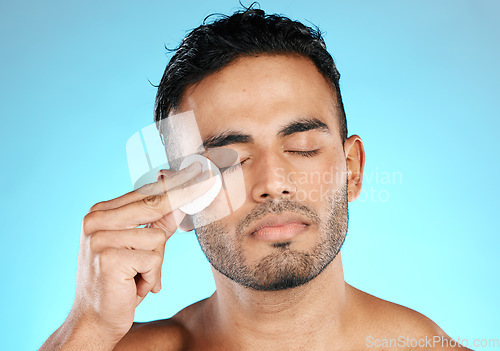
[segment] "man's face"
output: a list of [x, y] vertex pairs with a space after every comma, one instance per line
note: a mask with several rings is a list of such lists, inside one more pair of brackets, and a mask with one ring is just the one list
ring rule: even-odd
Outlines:
[[214, 268], [234, 281], [257, 290], [278, 290], [290, 288], [306, 283], [318, 275], [337, 255], [346, 235], [348, 218], [347, 198], [346, 162], [339, 130], [339, 110], [331, 87], [310, 60], [301, 57], [260, 55], [262, 56], [240, 58], [220, 71], [208, 76], [185, 91], [178, 112], [193, 110], [203, 140], [217, 141], [217, 144], [207, 145], [208, 154], [222, 146], [238, 153], [245, 184], [246, 198], [241, 207], [218, 220], [204, 222], [203, 218], [216, 216], [217, 200], [204, 211], [192, 217], [201, 247]]

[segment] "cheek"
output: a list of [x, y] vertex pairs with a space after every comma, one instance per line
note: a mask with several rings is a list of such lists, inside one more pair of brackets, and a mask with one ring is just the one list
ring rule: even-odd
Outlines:
[[195, 222], [196, 226], [200, 226], [207, 225], [220, 220], [230, 215], [239, 209], [244, 203], [246, 199], [246, 195], [244, 183], [242, 181], [237, 184], [225, 182], [223, 187], [212, 203], [202, 211], [195, 215]]
[[242, 170], [240, 168], [230, 173], [223, 173], [222, 179], [223, 181], [223, 185], [219, 193], [210, 205], [205, 209], [194, 216], [196, 226], [207, 225], [224, 218], [230, 215], [242, 207], [247, 197], [244, 179]]
[[313, 203], [318, 203], [318, 205], [326, 200], [331, 193], [341, 188], [345, 182], [345, 165], [324, 162], [313, 170], [309, 171], [302, 171], [295, 174], [294, 181], [298, 190], [295, 195], [295, 199], [300, 202]]
[[223, 189], [219, 194], [209, 206], [200, 212], [195, 214], [193, 217], [193, 221], [196, 227], [206, 226], [219, 220], [229, 215], [231, 212], [230, 208], [224, 194]]

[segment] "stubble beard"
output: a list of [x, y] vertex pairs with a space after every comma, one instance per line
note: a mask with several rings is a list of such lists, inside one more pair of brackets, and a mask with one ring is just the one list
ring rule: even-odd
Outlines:
[[[201, 247], [211, 265], [220, 273], [239, 284], [258, 291], [276, 291], [293, 288], [307, 283], [316, 277], [333, 261], [340, 251], [346, 236], [348, 224], [347, 180], [343, 186], [337, 192], [332, 192], [326, 197], [328, 205], [324, 221], [315, 212], [308, 207], [288, 199], [266, 202], [259, 205], [242, 220], [237, 227], [235, 237], [231, 237], [228, 231], [220, 220], [196, 229], [196, 234]], [[318, 228], [318, 242], [312, 250], [308, 252], [296, 250], [291, 248], [290, 242], [285, 242], [273, 244], [274, 251], [253, 264], [247, 264], [241, 244], [243, 237], [243, 229], [269, 213], [279, 214], [288, 211], [302, 215]]]

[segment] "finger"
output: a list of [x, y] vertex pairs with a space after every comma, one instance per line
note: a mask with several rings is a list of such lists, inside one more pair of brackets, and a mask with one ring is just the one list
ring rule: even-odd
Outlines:
[[161, 278], [160, 276], [160, 281], [158, 281], [156, 285], [155, 285], [151, 291], [151, 292], [156, 294], [156, 293], [160, 292], [161, 288]]
[[[151, 292], [156, 294], [156, 293], [160, 292], [161, 288], [161, 283], [162, 282], [158, 282], [152, 290], [151, 288]], [[146, 292], [146, 295], [142, 296], [137, 295], [136, 298], [136, 307], [141, 303], [147, 294]], [[140, 279], [140, 278], [141, 277], [137, 278]], [[160, 280], [161, 281], [161, 277]], [[137, 285], [137, 282], [136, 283]]]
[[[193, 230], [194, 228], [191, 217], [185, 213], [178, 209], [176, 209], [166, 216], [154, 223], [155, 227], [163, 229], [168, 233], [172, 233], [178, 228], [182, 230], [187, 232]], [[148, 224], [149, 228], [154, 224]]]
[[110, 275], [109, 278], [114, 280], [118, 279], [133, 280], [136, 285], [137, 295], [143, 297], [154, 288], [157, 283], [161, 280], [161, 266], [163, 262], [163, 255], [160, 255], [158, 252], [146, 250], [135, 250], [108, 248], [99, 255], [100, 269]]
[[90, 238], [90, 247], [93, 253], [98, 253], [108, 248], [139, 250], [155, 250], [163, 254], [165, 245], [168, 239], [165, 231], [161, 228], [135, 228], [116, 231], [105, 230], [95, 232]]
[[205, 171], [199, 176], [178, 187], [171, 189], [166, 193], [159, 195], [152, 195], [135, 202], [127, 204], [117, 208], [106, 210], [100, 210], [88, 213], [84, 218], [83, 226], [85, 234], [90, 235], [99, 230], [109, 230], [130, 229], [145, 224], [155, 222], [162, 218], [174, 210], [184, 205], [193, 201], [208, 191], [215, 182], [215, 177], [210, 176], [210, 171]]
[[167, 233], [167, 237], [170, 238], [171, 236], [176, 230], [182, 222], [186, 215], [185, 213], [177, 209], [171, 212], [157, 221], [150, 225], [154, 227], [163, 230]]
[[199, 162], [196, 162], [191, 165], [177, 172], [169, 170], [162, 170], [165, 176], [160, 180], [154, 183], [147, 184], [140, 188], [130, 192], [112, 200], [100, 202], [91, 207], [90, 212], [113, 209], [120, 207], [126, 204], [138, 201], [148, 196], [155, 195], [163, 193], [184, 183], [201, 173], [202, 167]]
[[158, 292], [158, 285], [161, 281], [161, 266], [162, 262], [154, 265], [150, 270], [140, 274], [138, 278], [139, 279], [135, 279], [136, 283], [137, 296], [142, 297], [146, 296], [147, 292]]

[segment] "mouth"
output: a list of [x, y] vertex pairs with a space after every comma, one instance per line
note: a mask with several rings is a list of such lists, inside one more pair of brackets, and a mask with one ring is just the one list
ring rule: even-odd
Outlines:
[[288, 213], [290, 214], [271, 215], [267, 215], [256, 223], [249, 231], [249, 235], [252, 239], [267, 241], [283, 241], [292, 239], [307, 230], [311, 223], [298, 215]]

